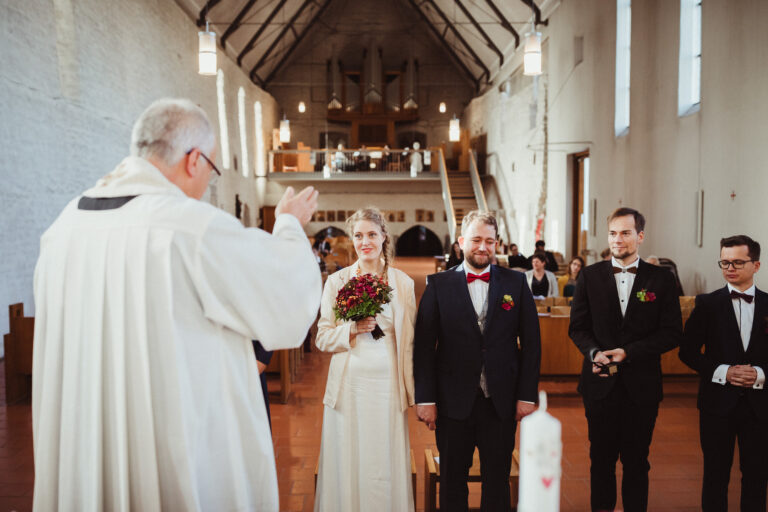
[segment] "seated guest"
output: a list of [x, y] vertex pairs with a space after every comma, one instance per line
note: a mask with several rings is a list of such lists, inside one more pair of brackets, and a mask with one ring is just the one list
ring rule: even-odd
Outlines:
[[572, 297], [573, 295], [578, 277], [581, 270], [585, 265], [584, 261], [581, 257], [577, 256], [572, 258], [568, 265], [567, 274], [558, 277], [558, 285], [561, 296], [566, 297]]
[[551, 272], [545, 269], [546, 261], [546, 257], [541, 253], [534, 253], [531, 258], [533, 269], [526, 272], [526, 279], [534, 297], [535, 298], [555, 297], [559, 296], [557, 280], [556, 276]]
[[464, 255], [458, 240], [452, 244], [448, 260], [446, 264], [446, 269], [449, 269], [458, 265], [464, 261]]
[[612, 256], [610, 248], [605, 248], [600, 254], [600, 256], [601, 260], [606, 261], [610, 261], [612, 258]]
[[[545, 270], [552, 272], [557, 272], [559, 268], [558, 264], [555, 258], [553, 253], [545, 250], [545, 240], [538, 240], [535, 245], [535, 253], [541, 253], [545, 258]], [[533, 262], [531, 256], [529, 259], [529, 264], [527, 268], [533, 268]]]
[[519, 253], [518, 246], [512, 242], [509, 247], [508, 264], [510, 268], [517, 268], [530, 269], [529, 263], [526, 257]]
[[646, 262], [650, 264], [657, 265], [657, 266], [660, 265], [660, 262], [658, 257], [654, 255], [651, 255], [646, 258], [645, 259]]

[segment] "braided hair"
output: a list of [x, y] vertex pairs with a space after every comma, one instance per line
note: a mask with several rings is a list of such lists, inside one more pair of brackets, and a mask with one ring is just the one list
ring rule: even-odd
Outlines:
[[393, 258], [392, 243], [391, 237], [389, 233], [387, 224], [383, 213], [376, 206], [370, 206], [358, 210], [346, 220], [347, 230], [350, 238], [354, 238], [354, 227], [356, 223], [363, 220], [372, 222], [378, 226], [384, 238], [382, 245], [382, 254], [384, 261], [383, 277], [386, 279], [387, 272], [390, 264]]

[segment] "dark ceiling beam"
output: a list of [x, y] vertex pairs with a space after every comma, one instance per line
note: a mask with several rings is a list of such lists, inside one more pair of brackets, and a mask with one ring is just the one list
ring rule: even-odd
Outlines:
[[222, 47], [225, 47], [226, 40], [242, 25], [242, 21], [245, 16], [257, 1], [258, 0], [249, 0], [246, 4], [240, 11], [221, 37], [220, 43]]
[[479, 24], [476, 20], [466, 8], [460, 0], [454, 0], [456, 4], [473, 25], [483, 38], [491, 49], [499, 56], [500, 62], [500, 66], [503, 65], [504, 60], [504, 56], [502, 52], [488, 35]]
[[206, 18], [208, 13], [214, 6], [218, 4], [221, 0], [208, 0], [205, 5], [201, 10], [197, 22], [197, 27], [201, 27], [205, 26]]
[[273, 68], [270, 73], [262, 82], [262, 87], [266, 87], [283, 65], [284, 65], [291, 55], [311, 29], [314, 24], [322, 15], [331, 2], [333, 0], [326, 0], [324, 4], [319, 8], [317, 12], [298, 37], [294, 41], [291, 47], [284, 54], [279, 62]]
[[502, 27], [509, 31], [513, 35], [515, 39], [515, 48], [519, 47], [520, 41], [520, 35], [512, 26], [501, 11], [497, 7], [493, 2], [493, 0], [486, 0], [486, 2], [491, 9], [497, 17]]
[[537, 26], [540, 24], [548, 26], [548, 20], [541, 20], [541, 13], [540, 8], [536, 5], [535, 0], [521, 0], [524, 4], [528, 6], [533, 10], [535, 17], [535, 25]]
[[456, 53], [454, 49], [440, 33], [440, 32], [423, 12], [415, 2], [415, 0], [408, 0], [413, 9], [417, 12], [425, 23], [431, 30], [436, 38], [441, 42], [445, 49], [466, 75], [475, 88], [475, 90], [479, 90], [479, 79], [476, 78], [463, 61]]
[[313, 3], [313, 0], [305, 0], [286, 25], [274, 40], [267, 50], [261, 57], [255, 66], [250, 71], [249, 75], [252, 80], [256, 72], [267, 60], [273, 51], [285, 35], [292, 27], [295, 22], [309, 4]]
[[477, 65], [483, 69], [487, 79], [490, 75], [490, 71], [484, 63], [455, 27], [433, 0], [427, 0], [423, 3], [428, 3], [437, 13], [443, 21], [451, 30], [472, 57]]
[[281, 0], [261, 25], [255, 34], [251, 38], [237, 57], [238, 66], [242, 66], [242, 60], [254, 47], [256, 42], [270, 24], [271, 22], [288, 0]]

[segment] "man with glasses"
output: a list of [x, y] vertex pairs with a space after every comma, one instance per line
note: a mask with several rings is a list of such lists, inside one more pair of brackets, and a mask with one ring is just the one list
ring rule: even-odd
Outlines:
[[740, 467], [742, 474], [741, 511], [765, 511], [768, 480], [768, 398], [765, 389], [765, 371], [768, 367], [768, 295], [754, 286], [754, 276], [760, 267], [760, 245], [748, 236], [738, 235], [722, 239], [719, 264], [727, 286], [710, 293], [697, 296], [694, 310], [686, 324], [679, 355], [680, 359], [700, 375], [698, 406], [700, 413], [700, 438], [704, 460], [704, 473], [702, 491], [702, 510], [727, 512], [728, 508], [727, 494], [735, 443], [738, 439]]
[[132, 131], [131, 154], [92, 188], [71, 202], [42, 237], [34, 285], [36, 309], [32, 398], [35, 465], [34, 510], [278, 510], [278, 489], [272, 440], [251, 339], [258, 339], [267, 350], [299, 347], [318, 310], [322, 282], [304, 229], [317, 205], [317, 193], [310, 187], [295, 195], [290, 187], [277, 205], [273, 234], [244, 226], [231, 215], [200, 200], [213, 176], [221, 174], [214, 164], [216, 144], [213, 128], [205, 112], [188, 100], [163, 99], [152, 104], [139, 118]]

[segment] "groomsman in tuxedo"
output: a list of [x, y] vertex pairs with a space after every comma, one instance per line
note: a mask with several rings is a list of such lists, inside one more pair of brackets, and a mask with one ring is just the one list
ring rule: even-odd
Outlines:
[[662, 393], [660, 355], [678, 345], [682, 335], [681, 314], [675, 279], [667, 269], [645, 263], [638, 256], [638, 249], [644, 238], [645, 219], [641, 213], [631, 208], [619, 208], [608, 217], [609, 241], [612, 258], [586, 267], [580, 274], [572, 303], [569, 335], [585, 357], [578, 389], [583, 398], [589, 433], [591, 468], [591, 505], [593, 511], [613, 510], [617, 500], [615, 465], [620, 457], [623, 466], [622, 497], [624, 511], [646, 511], [648, 498], [648, 454]]
[[440, 455], [440, 507], [442, 511], [468, 511], [467, 481], [475, 447], [479, 449], [482, 484], [481, 510], [499, 512], [510, 511], [509, 477], [517, 421], [534, 411], [537, 398], [541, 349], [537, 310], [523, 274], [491, 264], [497, 240], [497, 221], [491, 213], [473, 211], [463, 218], [460, 242], [464, 252], [464, 262], [452, 269], [430, 276], [420, 304], [415, 330], [414, 364], [415, 396], [418, 417], [432, 430], [436, 429], [436, 440]]
[[686, 325], [679, 356], [683, 362], [699, 373], [701, 379], [698, 400], [700, 415], [700, 437], [704, 460], [702, 507], [704, 511], [728, 511], [727, 494], [735, 442], [738, 438], [740, 464], [742, 473], [741, 510], [765, 512], [768, 480], [768, 396], [764, 390], [765, 372], [768, 368], [768, 295], [754, 286], [754, 275], [760, 268], [760, 245], [747, 236], [739, 235], [722, 239], [719, 266], [728, 285], [711, 293], [697, 296], [694, 310]]

